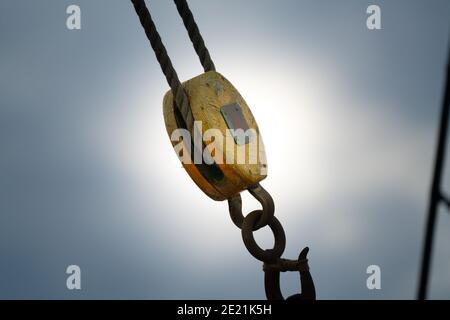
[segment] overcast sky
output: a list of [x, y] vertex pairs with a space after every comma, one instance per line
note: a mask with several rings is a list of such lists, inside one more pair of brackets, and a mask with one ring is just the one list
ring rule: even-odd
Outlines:
[[[122, 0], [2, 0], [0, 10], [0, 298], [231, 298], [264, 299], [263, 275], [260, 263], [247, 253], [238, 230], [229, 219], [226, 202], [214, 202], [202, 193], [180, 166], [166, 133], [162, 113], [162, 98], [168, 87], [130, 2]], [[189, 3], [219, 72], [235, 85], [251, 107], [265, 141], [269, 168], [268, 177], [262, 184], [275, 199], [276, 213], [286, 230], [287, 245], [284, 257], [295, 258], [303, 247], [309, 245], [311, 270], [319, 299], [411, 299], [415, 296], [449, 38], [450, 2], [445, 0], [423, 1], [310, 1], [245, 1], [193, 0]], [[172, 1], [148, 0], [148, 5], [181, 80], [186, 80], [203, 72]], [[430, 291], [431, 298], [450, 298], [450, 217], [444, 208], [439, 215]], [[66, 290], [66, 266], [73, 264], [81, 266], [82, 290]], [[372, 3], [381, 7], [382, 31], [366, 29], [366, 8]], [[81, 9], [81, 30], [66, 29], [66, 6], [77, 3]], [[366, 268], [373, 263], [381, 268], [381, 290], [366, 289]], [[299, 291], [298, 273], [283, 274], [282, 285], [285, 296]], [[268, 229], [255, 233], [260, 245], [267, 247], [274, 241]], [[245, 193], [244, 209], [252, 210], [258, 204]], [[450, 179], [447, 162], [444, 186], [448, 191]]]

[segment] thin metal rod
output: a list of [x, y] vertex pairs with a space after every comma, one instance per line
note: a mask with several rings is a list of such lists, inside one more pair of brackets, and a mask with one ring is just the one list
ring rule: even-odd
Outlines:
[[441, 181], [445, 155], [445, 151], [448, 126], [450, 102], [450, 49], [447, 64], [447, 68], [445, 90], [444, 97], [442, 103], [442, 107], [440, 124], [438, 142], [436, 153], [434, 173], [430, 193], [430, 198], [427, 222], [426, 227], [425, 242], [423, 250], [423, 254], [421, 267], [420, 280], [418, 292], [418, 300], [424, 300], [427, 296], [429, 274], [432, 257], [433, 241], [438, 205], [441, 199]]

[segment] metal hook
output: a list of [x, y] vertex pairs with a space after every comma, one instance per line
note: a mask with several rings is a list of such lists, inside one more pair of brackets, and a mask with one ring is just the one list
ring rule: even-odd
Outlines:
[[[257, 259], [264, 262], [263, 269], [265, 274], [264, 279], [266, 296], [268, 300], [285, 300], [280, 290], [280, 272], [293, 271], [298, 271], [300, 274], [300, 279], [301, 293], [290, 296], [286, 300], [315, 300], [316, 296], [314, 283], [309, 270], [307, 255], [309, 251], [308, 246], [301, 251], [297, 260], [291, 260], [280, 258], [284, 250], [286, 241], [284, 231], [280, 223], [274, 216], [274, 205], [273, 200], [269, 193], [258, 184], [248, 188], [248, 191], [262, 204], [262, 210], [254, 210], [244, 217], [242, 211], [242, 201], [240, 193], [228, 200], [230, 216], [234, 224], [242, 230], [242, 236], [247, 250]], [[260, 248], [255, 241], [252, 232], [267, 225], [272, 229], [275, 240], [274, 248], [267, 250]]]
[[293, 271], [299, 271], [300, 275], [300, 279], [301, 293], [292, 295], [286, 299], [287, 301], [298, 300], [315, 300], [316, 298], [315, 288], [313, 280], [309, 270], [307, 255], [309, 251], [309, 247], [305, 247], [299, 254], [298, 260], [278, 259], [277, 263], [264, 263], [263, 268], [265, 275], [264, 279], [266, 296], [268, 300], [284, 300], [280, 287], [280, 272]]

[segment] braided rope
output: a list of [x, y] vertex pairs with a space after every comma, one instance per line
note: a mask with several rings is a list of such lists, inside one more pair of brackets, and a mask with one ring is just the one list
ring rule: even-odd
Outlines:
[[134, 6], [136, 12], [139, 17], [141, 24], [150, 43], [155, 53], [157, 59], [159, 63], [173, 94], [175, 103], [181, 114], [186, 124], [186, 128], [191, 131], [192, 130], [194, 121], [190, 107], [188, 98], [184, 90], [168, 55], [164, 45], [161, 40], [161, 39], [144, 0], [131, 0]]
[[215, 66], [210, 56], [209, 52], [204, 43], [204, 41], [201, 35], [198, 27], [195, 21], [192, 13], [188, 5], [186, 0], [174, 0], [178, 11], [188, 32], [190, 38], [193, 44], [195, 50], [198, 56], [203, 67], [205, 72], [211, 71], [215, 71]]

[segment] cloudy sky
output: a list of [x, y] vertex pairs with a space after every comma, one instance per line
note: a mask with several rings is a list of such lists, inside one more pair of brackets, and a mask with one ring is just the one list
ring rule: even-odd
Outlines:
[[[244, 248], [239, 230], [230, 222], [226, 202], [214, 202], [201, 192], [182, 169], [166, 135], [162, 113], [162, 98], [168, 87], [129, 0], [3, 0], [0, 7], [0, 298], [264, 298], [263, 276], [260, 263], [252, 258]], [[264, 138], [269, 166], [269, 177], [262, 183], [275, 199], [276, 214], [286, 229], [287, 245], [284, 257], [295, 258], [302, 247], [310, 246], [310, 265], [320, 299], [411, 299], [415, 296], [449, 38], [450, 2], [445, 0], [422, 1], [345, 1], [193, 0], [189, 2], [217, 68], [240, 90], [255, 115]], [[148, 0], [148, 5], [181, 80], [186, 80], [203, 72], [172, 1]], [[431, 298], [450, 298], [450, 217], [444, 208], [440, 210], [430, 288]], [[81, 6], [82, 30], [71, 31], [66, 28], [66, 7], [72, 3]], [[81, 266], [82, 290], [66, 290], [66, 266], [73, 264]], [[381, 7], [382, 31], [366, 29], [366, 8], [372, 3]], [[381, 266], [381, 290], [366, 289], [366, 268], [373, 264]], [[299, 291], [297, 273], [283, 274], [282, 283], [285, 296]], [[256, 232], [258, 242], [267, 248], [273, 241], [268, 229]], [[244, 193], [244, 208], [249, 211], [258, 204]], [[444, 188], [450, 188], [450, 173], [446, 170]]]

